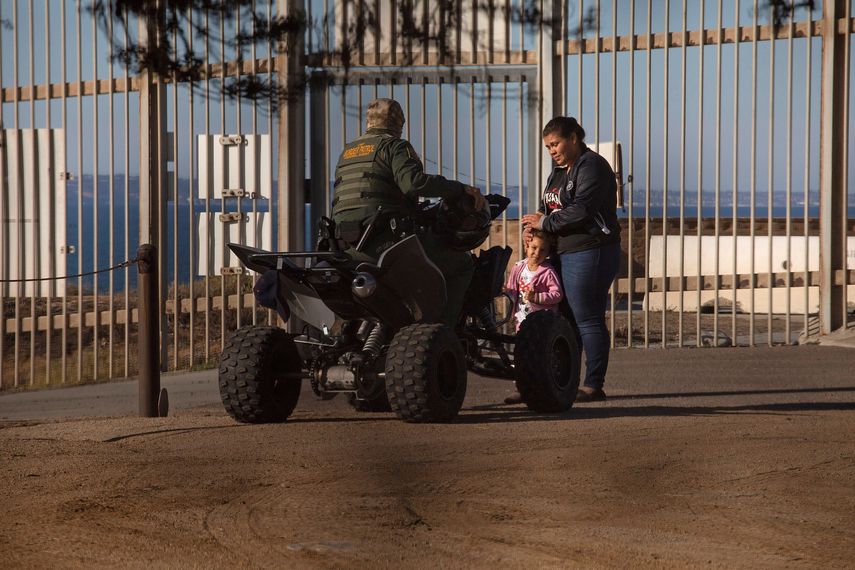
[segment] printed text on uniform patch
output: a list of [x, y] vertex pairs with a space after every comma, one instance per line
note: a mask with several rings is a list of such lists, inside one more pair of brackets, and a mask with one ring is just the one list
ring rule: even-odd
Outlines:
[[356, 146], [348, 149], [344, 152], [343, 157], [345, 159], [349, 159], [358, 157], [365, 156], [372, 153], [375, 149], [375, 145], [365, 144], [360, 144]]

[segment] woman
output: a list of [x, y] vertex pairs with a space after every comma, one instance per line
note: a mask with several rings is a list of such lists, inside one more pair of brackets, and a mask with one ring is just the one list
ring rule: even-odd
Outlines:
[[522, 216], [526, 237], [532, 229], [539, 229], [556, 235], [564, 293], [578, 328], [586, 358], [586, 373], [584, 381], [577, 394], [576, 402], [602, 401], [607, 397], [603, 388], [608, 365], [610, 337], [605, 320], [605, 311], [609, 289], [618, 271], [620, 256], [620, 228], [616, 214], [616, 179], [613, 170], [604, 158], [591, 150], [584, 143], [585, 131], [573, 117], [556, 117], [548, 122], [542, 133], [544, 143], [554, 162], [554, 168], [548, 180], [538, 213]]

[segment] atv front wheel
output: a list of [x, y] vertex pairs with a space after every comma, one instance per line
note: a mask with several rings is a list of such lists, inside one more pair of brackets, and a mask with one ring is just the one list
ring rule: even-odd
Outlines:
[[298, 401], [301, 385], [301, 362], [295, 344], [284, 329], [266, 326], [249, 326], [238, 330], [231, 336], [220, 357], [219, 374], [219, 388], [222, 401], [227, 412], [238, 422], [249, 423], [280, 422], [287, 419], [293, 411]]
[[581, 352], [575, 331], [569, 321], [556, 312], [544, 310], [529, 314], [522, 323], [516, 338], [514, 357], [514, 364], [517, 381], [517, 386], [523, 401], [531, 410], [541, 413], [554, 413], [566, 411], [571, 407], [575, 399], [580, 380]]
[[439, 324], [415, 324], [402, 328], [393, 339], [387, 352], [385, 381], [388, 399], [392, 409], [400, 419], [410, 422], [448, 422], [457, 416], [464, 400], [467, 384], [467, 375], [463, 350], [457, 337], [447, 326]]

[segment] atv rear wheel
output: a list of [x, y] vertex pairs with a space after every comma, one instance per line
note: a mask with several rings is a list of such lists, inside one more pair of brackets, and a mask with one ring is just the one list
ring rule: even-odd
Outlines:
[[545, 310], [529, 314], [522, 323], [516, 339], [514, 357], [517, 386], [523, 401], [531, 410], [541, 413], [556, 413], [568, 410], [574, 402], [580, 381], [581, 353], [576, 334], [570, 322], [556, 312]]
[[301, 385], [301, 362], [294, 342], [284, 329], [266, 326], [249, 326], [238, 330], [231, 336], [220, 357], [219, 374], [219, 388], [222, 401], [227, 412], [238, 422], [249, 423], [280, 422], [287, 419], [293, 411], [298, 401]]
[[467, 376], [465, 358], [459, 339], [447, 326], [439, 324], [415, 324], [403, 328], [395, 335], [389, 347], [386, 362], [386, 390], [391, 408], [400, 419], [410, 422], [448, 422], [457, 416], [464, 400], [467, 384]]

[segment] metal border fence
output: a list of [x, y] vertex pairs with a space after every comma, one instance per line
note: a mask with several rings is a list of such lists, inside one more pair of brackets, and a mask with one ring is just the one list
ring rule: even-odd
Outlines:
[[[497, 0], [482, 2], [440, 1], [257, 0], [248, 10], [267, 19], [302, 11], [309, 24], [301, 44], [288, 53], [271, 44], [237, 47], [193, 38], [194, 10], [186, 14], [187, 32], [204, 59], [205, 79], [191, 84], [131, 73], [114, 62], [113, 49], [160, 33], [151, 23], [109, 20], [109, 28], [100, 28], [86, 1], [16, 0], [0, 5], [2, 132], [51, 129], [64, 140], [65, 166], [51, 166], [67, 197], [39, 224], [53, 223], [59, 209], [67, 214], [65, 243], [55, 243], [26, 225], [24, 186], [11, 184], [13, 171], [43, 178], [37, 159], [10, 161], [5, 138], [0, 144], [0, 173], [2, 177], [0, 265], [5, 277], [57, 278], [38, 267], [25, 276], [19, 261], [27, 256], [65, 258], [65, 275], [89, 272], [129, 261], [142, 241], [160, 246], [162, 369], [181, 370], [212, 366], [230, 330], [248, 322], [273, 322], [275, 316], [255, 305], [250, 276], [233, 271], [197, 275], [199, 247], [216, 248], [212, 235], [199, 236], [199, 223], [229, 208], [199, 181], [199, 137], [266, 135], [273, 190], [267, 202], [242, 195], [229, 202], [239, 217], [264, 212], [272, 218], [275, 249], [307, 247], [316, 217], [329, 209], [332, 173], [341, 145], [361, 131], [365, 106], [375, 96], [393, 96], [403, 103], [408, 120], [405, 132], [430, 170], [513, 198], [516, 207], [497, 224], [488, 244], [521, 245], [516, 215], [534, 208], [551, 162], [540, 145], [539, 128], [558, 113], [579, 116], [593, 149], [622, 147], [625, 208], [622, 216], [625, 263], [612, 291], [609, 316], [614, 346], [774, 345], [848, 326], [854, 301], [855, 269], [847, 244], [855, 237], [850, 176], [851, 39], [855, 24], [850, 3], [838, 0], [796, 9], [775, 23], [770, 9], [759, 1]], [[0, 327], [0, 388], [88, 381], [136, 375], [136, 294], [134, 269], [126, 268], [67, 280], [64, 288], [28, 296], [24, 283], [4, 283]], [[225, 98], [221, 88], [239, 76], [275, 77], [284, 86], [306, 85], [305, 96], [283, 101], [274, 112], [262, 101]], [[221, 40], [236, 32], [202, 14]], [[247, 166], [240, 161], [225, 167], [241, 181]], [[773, 263], [773, 244], [785, 251], [783, 266]], [[54, 204], [51, 193], [35, 197], [36, 205]]]

